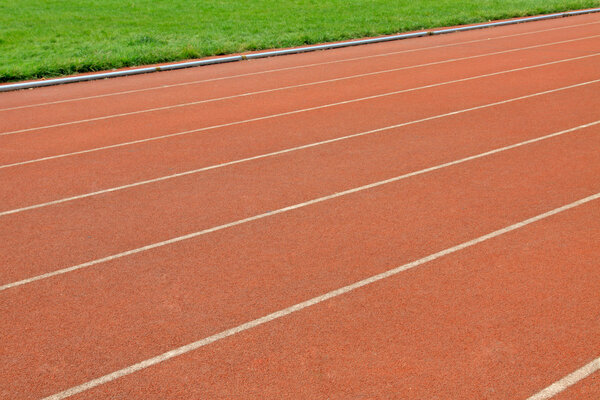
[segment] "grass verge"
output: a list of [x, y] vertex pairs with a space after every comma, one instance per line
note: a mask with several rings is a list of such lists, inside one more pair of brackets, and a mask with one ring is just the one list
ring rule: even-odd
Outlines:
[[599, 0], [237, 0], [0, 0], [0, 82], [5, 82], [59, 76], [77, 73], [195, 58], [253, 50], [294, 46], [437, 27], [540, 14], [600, 6]]

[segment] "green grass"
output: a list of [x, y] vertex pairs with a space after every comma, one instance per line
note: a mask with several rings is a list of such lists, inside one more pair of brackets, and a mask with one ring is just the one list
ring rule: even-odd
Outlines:
[[46, 77], [215, 55], [252, 50], [308, 44], [436, 27], [600, 6], [600, 0], [202, 0], [0, 0], [0, 82]]

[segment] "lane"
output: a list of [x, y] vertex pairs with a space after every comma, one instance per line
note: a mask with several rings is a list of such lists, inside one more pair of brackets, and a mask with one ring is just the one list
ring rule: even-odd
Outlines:
[[599, 192], [600, 155], [596, 150], [600, 144], [600, 135], [590, 130], [586, 134], [564, 136], [423, 175], [284, 214], [191, 240], [4, 292], [0, 297], [6, 316], [1, 322], [0, 331], [4, 333], [2, 354], [1, 389], [13, 397], [39, 396], [53, 393], [271, 312], [402, 264]]
[[[583, 107], [589, 112], [574, 112], [572, 108], [576, 103], [565, 101], [564, 92], [561, 96], [536, 99], [489, 109], [399, 128], [383, 134], [371, 135], [237, 165], [149, 185], [1, 217], [4, 229], [0, 235], [0, 253], [6, 266], [0, 273], [0, 283], [5, 284], [202, 230], [349, 189], [538, 137], [598, 121], [597, 108]], [[582, 95], [574, 97], [599, 102], [598, 85], [571, 93]], [[548, 117], [534, 129], [529, 129], [531, 118], [544, 118], [549, 112], [569, 116], [565, 119]], [[521, 119], [513, 120], [512, 116], [530, 105], [530, 112]], [[586, 129], [598, 133], [599, 125]], [[565, 134], [579, 134], [575, 131]]]
[[600, 257], [600, 208], [595, 201], [375, 283], [209, 345], [200, 349], [98, 387], [73, 398], [110, 398], [117, 395], [138, 398], [173, 398], [185, 396], [212, 398], [244, 396], [251, 398], [299, 396], [309, 398], [327, 396], [331, 398], [365, 397], [418, 399], [429, 398], [494, 399], [525, 399], [551, 376], [569, 373], [587, 361], [600, 344], [597, 328], [600, 282], [597, 261]]
[[[577, 17], [536, 22], [534, 25], [525, 24], [501, 27], [460, 33], [455, 35], [443, 35], [424, 38], [420, 41], [410, 40], [384, 43], [340, 49], [333, 51], [309, 53], [249, 61], [242, 63], [222, 64], [217, 67], [197, 68], [154, 74], [134, 76], [125, 78], [91, 82], [85, 82], [63, 86], [41, 88], [34, 90], [2, 93], [2, 108], [61, 100], [120, 92], [124, 90], [136, 90], [171, 84], [180, 84], [201, 79], [222, 78], [235, 75], [266, 71], [275, 69], [295, 67], [302, 65], [341, 60], [348, 58], [361, 57], [402, 50], [420, 51], [434, 46], [455, 46], [459, 36], [465, 41], [486, 39], [501, 36], [520, 34], [528, 35], [534, 30], [544, 31], [548, 29], [555, 30], [570, 29], [569, 26], [600, 22], [597, 15], [585, 15]], [[443, 47], [438, 51], [444, 51]]]
[[[402, 156], [409, 160], [421, 151], [435, 158], [440, 151], [454, 150], [457, 156], [462, 153], [454, 140], [468, 143], [462, 150], [470, 151], [469, 143], [487, 144], [501, 139], [516, 141], [570, 128], [591, 122], [600, 117], [596, 110], [600, 107], [599, 82], [587, 85], [536, 95], [523, 99], [508, 99], [506, 103], [487, 103], [474, 110], [468, 109], [457, 110], [451, 115], [441, 114], [425, 117], [432, 119], [427, 121], [415, 120], [406, 122], [405, 129], [394, 129], [395, 125], [359, 132], [351, 130], [349, 136], [335, 136], [347, 133], [342, 126], [336, 130], [320, 129], [318, 125], [292, 135], [285, 134], [289, 130], [274, 126], [270, 131], [260, 130], [250, 138], [247, 131], [241, 129], [229, 131], [225, 136], [202, 135], [189, 141], [187, 137], [170, 140], [166, 144], [151, 143], [135, 152], [123, 149], [87, 154], [71, 159], [56, 159], [2, 171], [0, 175], [3, 185], [12, 189], [0, 195], [0, 218], [10, 212], [24, 212], [23, 207], [43, 204], [87, 193], [96, 193], [141, 182], [197, 171], [194, 175], [206, 173], [206, 169], [228, 168], [227, 162], [256, 162], [252, 157], [282, 156], [273, 152], [289, 150], [306, 151], [302, 146], [329, 146], [333, 143], [321, 143], [330, 140], [355, 140], [357, 135], [403, 134], [430, 139], [407, 145], [404, 140], [393, 145], [401, 145]], [[428, 132], [443, 129], [448, 132], [448, 125], [457, 126], [454, 136], [449, 134], [444, 138], [451, 142], [439, 143]], [[506, 134], [506, 130], [521, 132], [527, 136], [514, 137]], [[531, 122], [534, 118], [545, 123], [531, 126]], [[231, 143], [242, 143], [252, 139], [244, 146], [232, 146]], [[397, 163], [397, 157], [393, 157], [390, 165]], [[345, 146], [338, 147], [339, 151], [347, 151]], [[523, 106], [528, 109], [528, 113], [522, 113]], [[474, 152], [486, 147], [477, 147]]]
[[326, 111], [331, 108], [335, 108], [365, 101], [371, 101], [421, 90], [434, 88], [485, 78], [494, 77], [500, 75], [556, 65], [568, 62], [579, 61], [596, 57], [598, 55], [594, 54], [588, 56], [584, 56], [537, 65], [503, 71], [471, 77], [453, 81], [437, 83], [408, 89], [380, 94], [334, 103], [292, 111], [280, 114], [270, 115], [245, 120], [180, 132], [157, 136], [150, 138], [114, 144], [101, 147], [86, 149], [69, 153], [56, 154], [41, 158], [18, 161], [14, 163], [0, 165], [0, 168], [9, 168], [22, 165], [78, 155], [141, 144], [161, 140], [169, 139], [212, 130], [226, 128], [230, 129], [240, 126], [246, 127], [251, 125], [276, 118], [278, 122], [284, 121], [289, 117], [294, 117], [299, 114], [310, 112], [310, 114]]
[[317, 66], [290, 70], [276, 71], [260, 77], [254, 76], [246, 76], [225, 80], [215, 80], [192, 85], [170, 87], [149, 95], [148, 91], [129, 93], [116, 99], [112, 97], [95, 98], [75, 104], [71, 103], [60, 103], [38, 108], [33, 113], [31, 109], [23, 109], [0, 111], [1, 118], [0, 131], [4, 132], [100, 117], [185, 104], [232, 96], [238, 96], [286, 87], [319, 82], [327, 80], [400, 68], [408, 68], [435, 63], [442, 63], [450, 68], [455, 59], [469, 57], [473, 61], [491, 53], [523, 51], [534, 46], [547, 46], [556, 42], [584, 41], [586, 37], [600, 34], [600, 25], [592, 24], [566, 30], [548, 31], [522, 37], [515, 43], [515, 37], [511, 37], [494, 40], [484, 40], [479, 43], [469, 43], [442, 51], [435, 49], [409, 54], [393, 52], [387, 56], [377, 54], [375, 58], [363, 58], [342, 63], [326, 64]]
[[[388, 104], [406, 94], [395, 92], [408, 90], [410, 94], [426, 96], [430, 91], [429, 85], [434, 85], [441, 90], [451, 91], [454, 84], [467, 82], [474, 85], [478, 81], [498, 82], [515, 77], [528, 78], [525, 82], [499, 88], [510, 97], [531, 89], [548, 86], [550, 82], [531, 79], [531, 71], [551, 77], [558, 84], [579, 82], [587, 76], [597, 77], [598, 70], [597, 55], [588, 49], [594, 44], [590, 42], [586, 45], [572, 45], [565, 49], [572, 57], [567, 57], [561, 52], [541, 51], [525, 60], [519, 60], [521, 67], [514, 68], [514, 61], [509, 57], [468, 65], [463, 68], [437, 70], [431, 67], [411, 74], [408, 81], [404, 75], [392, 76], [373, 76], [358, 80], [352, 84], [345, 81], [332, 83], [324, 87], [304, 87], [290, 91], [270, 93], [256, 96], [232, 99], [223, 104], [209, 103], [146, 114], [60, 127], [0, 137], [3, 151], [0, 155], [0, 162], [4, 164], [135, 140], [146, 140], [150, 138], [197, 134], [219, 128], [229, 128], [235, 125], [247, 127], [250, 122], [278, 123], [286, 116], [300, 117], [305, 120], [325, 108], [331, 108], [334, 112], [345, 108], [347, 113], [350, 105], [359, 105], [361, 109], [374, 106], [374, 100], [388, 99]], [[570, 68], [577, 68], [582, 74], [576, 77], [559, 73], [568, 62]], [[455, 91], [449, 100], [460, 103]], [[553, 64], [541, 66], [543, 60]], [[452, 83], [453, 78], [464, 81]], [[511, 72], [505, 72], [518, 68], [525, 68]], [[470, 97], [461, 101], [475, 100]], [[409, 113], [413, 110], [400, 110]], [[431, 105], [430, 101], [423, 106]]]

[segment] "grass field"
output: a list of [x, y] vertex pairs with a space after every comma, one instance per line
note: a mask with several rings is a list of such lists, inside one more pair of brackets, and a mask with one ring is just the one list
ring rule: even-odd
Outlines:
[[0, 0], [0, 82], [55, 76], [161, 62], [261, 49], [283, 47], [400, 32], [432, 27], [480, 22], [488, 20], [600, 6], [600, 0], [214, 0], [13, 0]]

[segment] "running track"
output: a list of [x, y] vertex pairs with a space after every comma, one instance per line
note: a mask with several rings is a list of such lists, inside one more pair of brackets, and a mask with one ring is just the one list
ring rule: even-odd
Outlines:
[[596, 399], [600, 398], [600, 45], [600, 15], [595, 14], [463, 33], [0, 94], [0, 343], [0, 398], [43, 398], [114, 399], [127, 398], [351, 398], [452, 399]]

